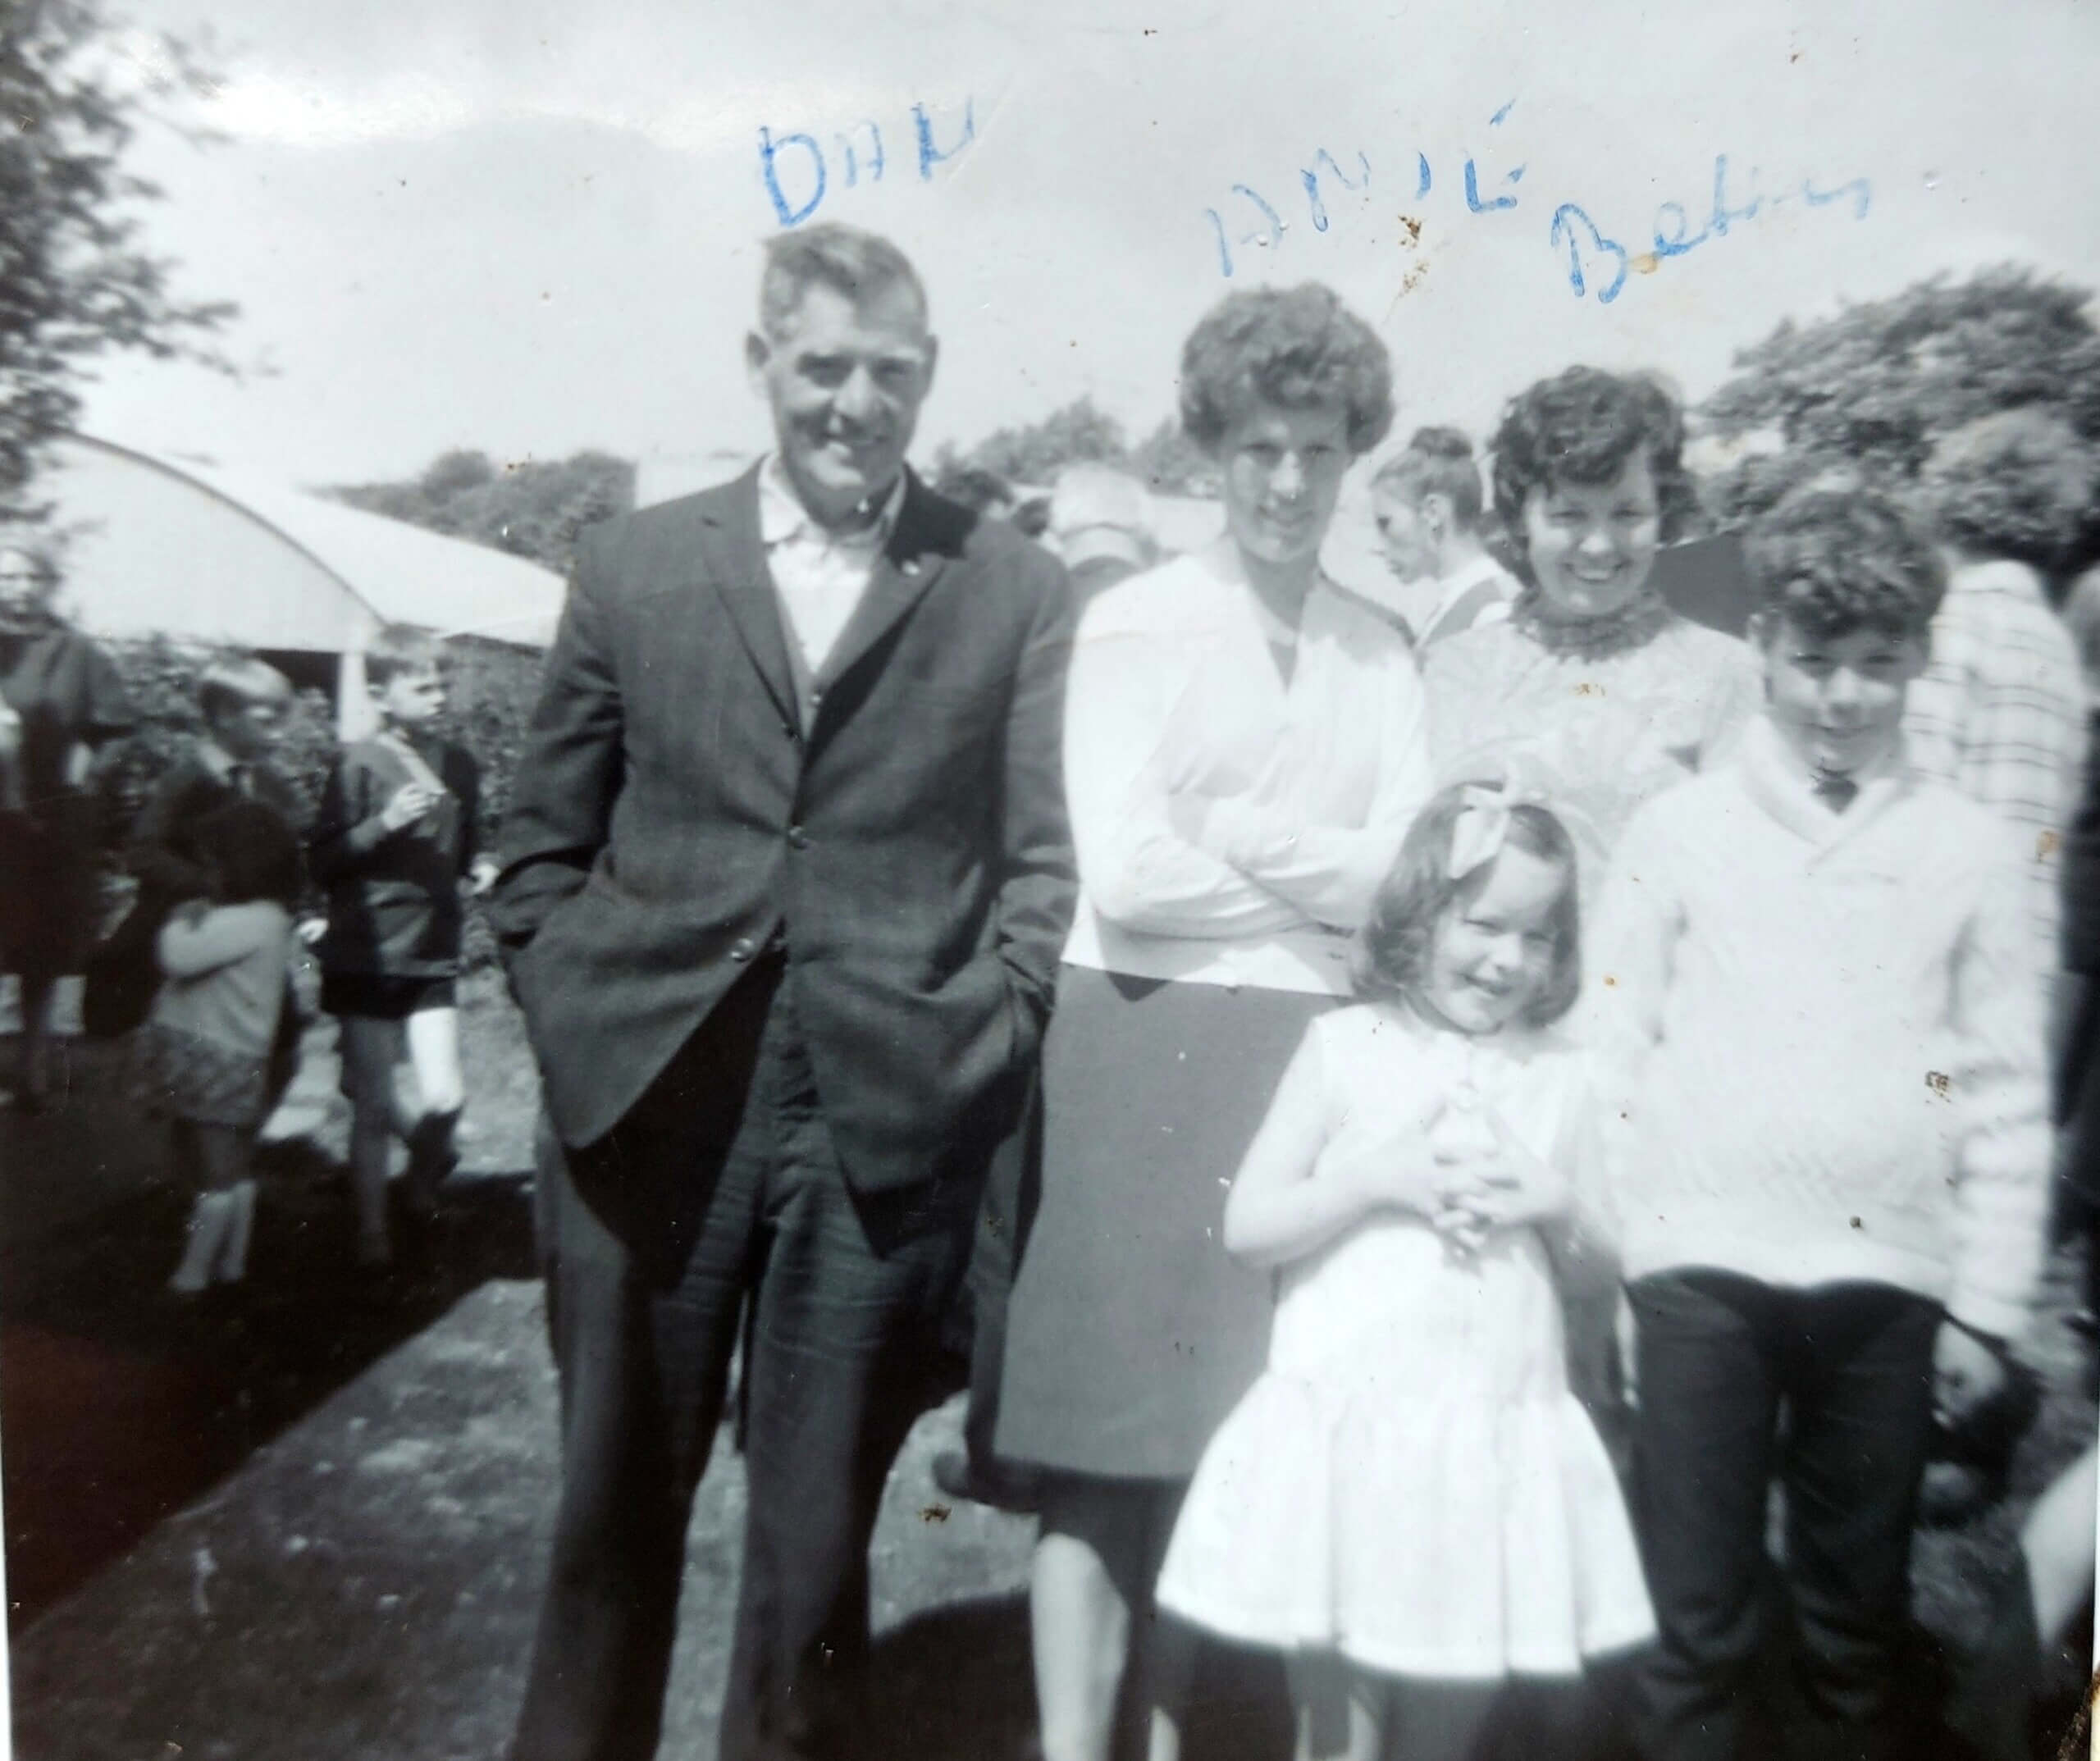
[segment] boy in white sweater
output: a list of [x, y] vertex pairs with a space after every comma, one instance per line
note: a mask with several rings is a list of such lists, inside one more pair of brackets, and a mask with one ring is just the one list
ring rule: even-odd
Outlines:
[[1596, 1027], [1614, 1097], [1617, 1193], [1637, 1339], [1636, 1509], [1662, 1641], [1637, 1672], [1637, 1738], [1647, 1757], [1736, 1761], [1761, 1632], [1766, 1490], [1776, 1470], [1787, 1486], [1786, 1580], [1800, 1640], [1796, 1699], [1785, 1721], [1798, 1754], [1878, 1756], [1902, 1752], [1893, 1690], [1915, 1500], [1935, 1416], [1956, 1421], [2001, 1386], [2007, 1342], [2024, 1327], [2042, 1256], [2048, 1155], [2040, 990], [2028, 946], [2023, 880], [1988, 813], [1906, 766], [1901, 732], [1907, 686], [1922, 671], [1945, 574], [1934, 550], [1892, 504], [1858, 490], [1810, 490], [1788, 499], [1746, 537], [1768, 706], [1734, 764], [1664, 793], [1637, 816], [1618, 846], [1591, 948]]

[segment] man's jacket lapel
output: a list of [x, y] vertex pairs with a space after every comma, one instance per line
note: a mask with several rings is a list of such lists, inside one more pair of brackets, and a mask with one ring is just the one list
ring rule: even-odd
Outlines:
[[722, 600], [755, 668], [783, 717], [793, 723], [800, 715], [777, 592], [767, 568], [759, 520], [756, 468], [732, 485], [727, 512], [704, 514], [700, 543], [708, 579]]
[[947, 563], [943, 540], [950, 531], [915, 477], [907, 472], [906, 492], [889, 543], [875, 563], [867, 588], [819, 673], [818, 684], [828, 691], [833, 681], [842, 681], [879, 645], [931, 586]]

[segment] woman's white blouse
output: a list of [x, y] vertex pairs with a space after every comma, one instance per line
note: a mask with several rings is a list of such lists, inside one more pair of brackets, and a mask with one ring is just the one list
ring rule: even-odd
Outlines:
[[1124, 582], [1091, 603], [1082, 617], [1069, 681], [1064, 760], [1082, 897], [1065, 957], [1077, 965], [1140, 976], [1340, 995], [1349, 992], [1349, 943], [1431, 785], [1418, 672], [1402, 635], [1373, 609], [1322, 579], [1306, 600], [1290, 683], [1280, 677], [1253, 592], [1205, 557], [1185, 557]]

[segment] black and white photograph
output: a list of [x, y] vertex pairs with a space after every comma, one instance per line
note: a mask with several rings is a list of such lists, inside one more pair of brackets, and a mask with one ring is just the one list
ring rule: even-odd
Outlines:
[[0, 1503], [5, 1529], [4, 1754], [46, 1761], [2049, 1761], [2091, 1752], [2100, 1441], [2100, 13], [2084, 0], [1609, 0], [895, 1], [630, 0], [0, 0]]

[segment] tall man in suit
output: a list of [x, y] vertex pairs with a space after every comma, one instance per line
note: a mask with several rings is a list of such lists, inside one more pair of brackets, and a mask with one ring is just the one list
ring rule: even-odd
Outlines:
[[909, 261], [881, 238], [823, 225], [783, 234], [769, 245], [747, 368], [773, 413], [777, 450], [737, 480], [587, 532], [506, 823], [495, 915], [542, 1071], [546, 1107], [538, 1195], [553, 1344], [562, 1380], [564, 1483], [552, 1567], [514, 1750], [517, 1761], [649, 1757], [657, 1744], [691, 1501], [715, 1435], [739, 1321], [744, 1322], [749, 1508], [721, 1754], [825, 1754], [836, 1745], [868, 1642], [867, 1548], [884, 1478], [916, 1412], [937, 1331], [966, 1260], [985, 1162], [1025, 1093], [1075, 892], [1059, 762], [1070, 599], [1057, 563], [1013, 532], [932, 495], [902, 463], [936, 362], [924, 290]]

